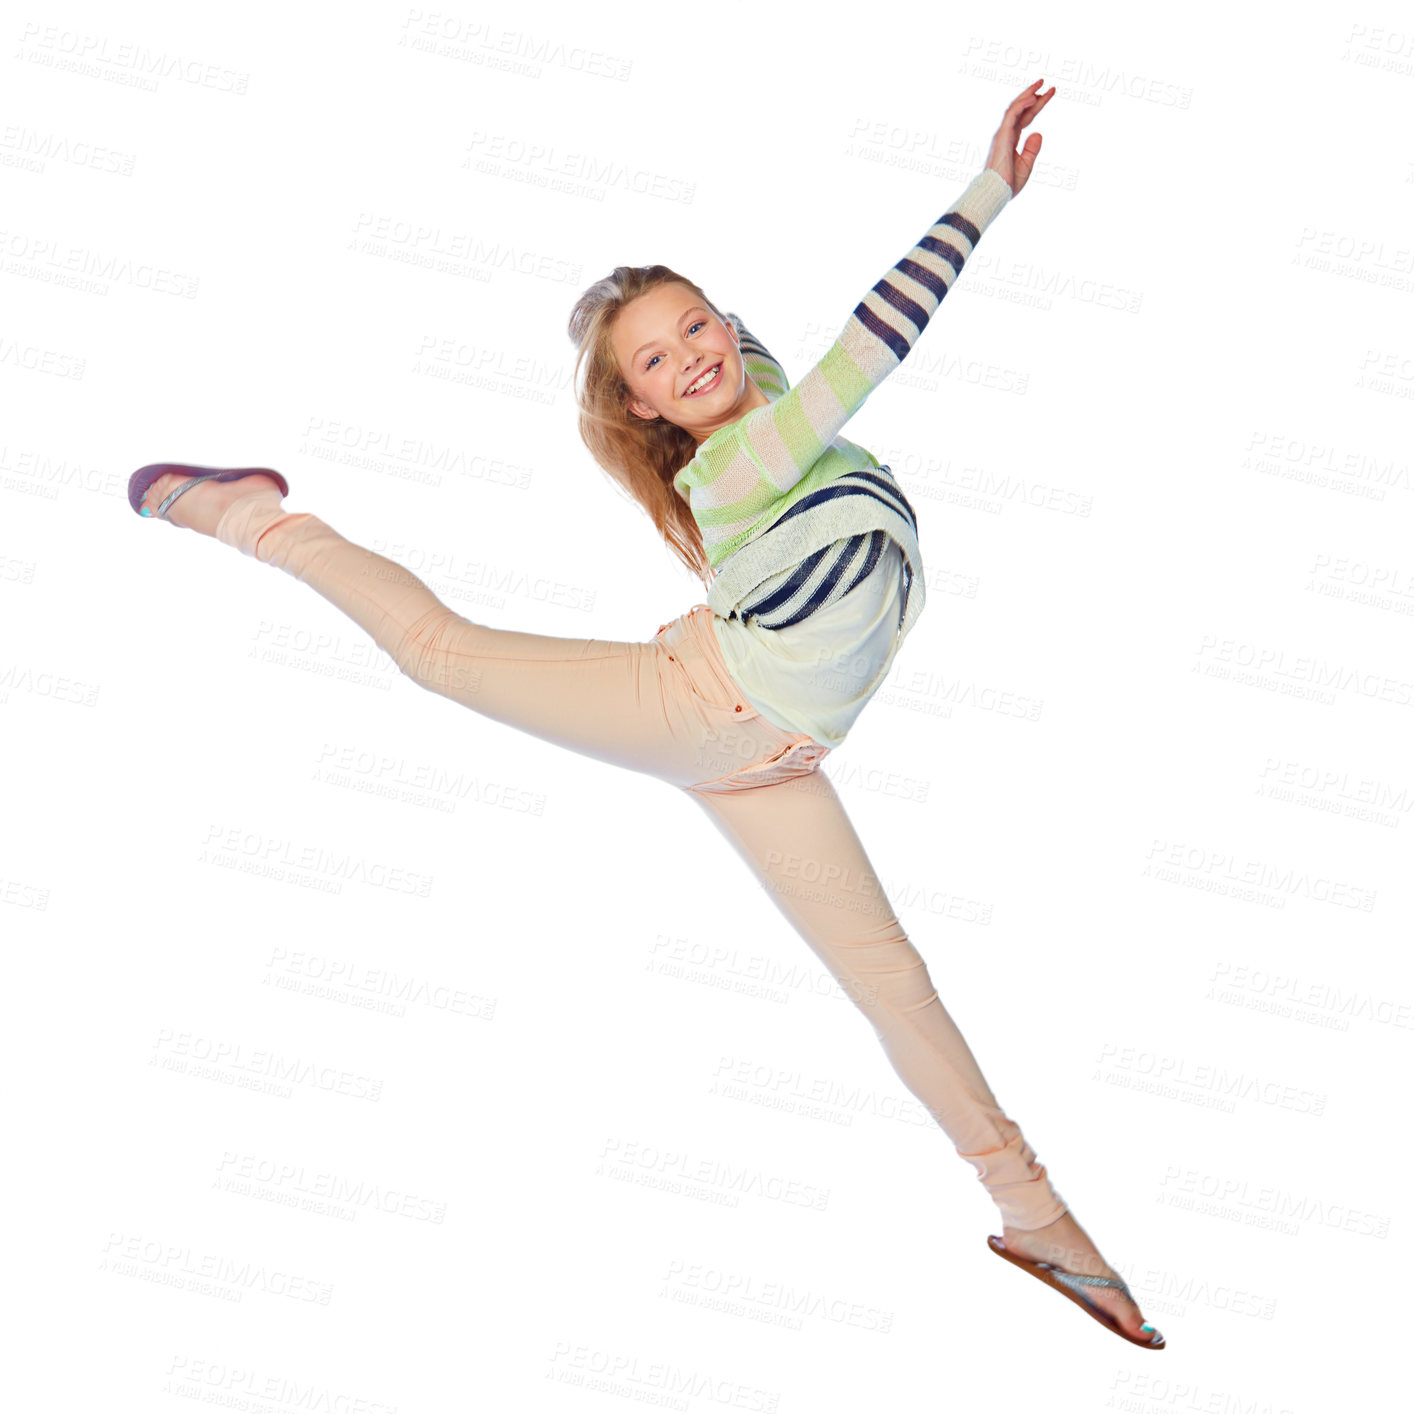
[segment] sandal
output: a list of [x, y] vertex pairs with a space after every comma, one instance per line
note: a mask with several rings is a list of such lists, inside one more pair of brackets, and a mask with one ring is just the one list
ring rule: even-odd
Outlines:
[[991, 1250], [1063, 1294], [1119, 1336], [1146, 1349], [1163, 1349], [1166, 1344], [1163, 1335], [1156, 1330], [1147, 1338], [1129, 1334], [1109, 1311], [1090, 1302], [1072, 1283], [1093, 1286], [1117, 1287], [1130, 1300], [1135, 1299], [1125, 1280], [1072, 1273], [1046, 1262], [1034, 1261], [1008, 1250], [1002, 1238], [989, 1234], [987, 1241]]
[[289, 486], [285, 477], [277, 471], [265, 468], [250, 468], [235, 470], [219, 470], [181, 464], [152, 464], [141, 468], [130, 476], [128, 491], [129, 502], [135, 513], [142, 514], [142, 500], [154, 482], [165, 475], [175, 473], [192, 473], [191, 478], [179, 486], [166, 497], [153, 514], [167, 518], [166, 512], [177, 498], [196, 484], [205, 480], [230, 481], [257, 474], [270, 476], [280, 484], [282, 496], [289, 496]]

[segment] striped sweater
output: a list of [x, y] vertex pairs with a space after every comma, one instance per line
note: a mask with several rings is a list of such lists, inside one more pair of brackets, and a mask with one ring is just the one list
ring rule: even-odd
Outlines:
[[[797, 564], [793, 563], [765, 578], [737, 605], [733, 613], [742, 618], [754, 618], [760, 627], [774, 631], [792, 626], [851, 593], [872, 574], [889, 572], [894, 562], [885, 554], [892, 542], [885, 529], [874, 529], [840, 537]], [[769, 399], [776, 399], [790, 387], [783, 368], [734, 313], [725, 314], [738, 332], [745, 371]], [[829, 483], [832, 490], [876, 496], [901, 509], [917, 533], [916, 519], [911, 505], [893, 478], [889, 467], [881, 465], [866, 478], [850, 474]], [[902, 563], [899, 626], [904, 625], [912, 578], [911, 566], [905, 555]], [[797, 509], [762, 533], [762, 539], [791, 532], [794, 516], [804, 514], [808, 508]], [[887, 478], [887, 488], [879, 479]]]
[[716, 572], [707, 601], [719, 617], [741, 616], [769, 600], [767, 627], [795, 621], [840, 598], [868, 571], [890, 537], [906, 552], [908, 592], [900, 639], [908, 632], [925, 602], [915, 516], [888, 468], [838, 433], [871, 393], [907, 356], [987, 227], [1013, 194], [1006, 180], [988, 167], [855, 307], [836, 342], [791, 390], [779, 365], [736, 319], [748, 373], [771, 401], [709, 436], [673, 481], [701, 529], [709, 564]]

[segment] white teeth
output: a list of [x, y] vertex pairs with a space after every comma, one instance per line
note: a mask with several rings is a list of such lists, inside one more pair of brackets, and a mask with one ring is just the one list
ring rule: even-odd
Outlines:
[[719, 366], [717, 369], [709, 370], [709, 374], [705, 375], [697, 381], [686, 390], [686, 394], [692, 394], [700, 388], [714, 381], [719, 374]]

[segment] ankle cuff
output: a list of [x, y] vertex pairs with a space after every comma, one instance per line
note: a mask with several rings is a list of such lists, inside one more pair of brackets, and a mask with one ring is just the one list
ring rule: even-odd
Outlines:
[[274, 488], [262, 488], [237, 498], [226, 508], [216, 526], [215, 535], [218, 540], [252, 558], [259, 558], [257, 551], [261, 537], [276, 524], [290, 515], [282, 506], [280, 493]]
[[1003, 1147], [988, 1152], [968, 1154], [957, 1151], [976, 1169], [978, 1178], [998, 1208], [1006, 1225], [1030, 1231], [1048, 1225], [1068, 1211], [1068, 1206], [1050, 1183], [1045, 1166], [1037, 1161], [1034, 1151], [1018, 1129]]

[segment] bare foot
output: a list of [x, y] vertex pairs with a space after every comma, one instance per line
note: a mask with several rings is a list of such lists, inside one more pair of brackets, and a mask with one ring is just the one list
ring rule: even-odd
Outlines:
[[[1119, 1274], [1106, 1263], [1089, 1237], [1070, 1212], [1045, 1227], [1027, 1231], [1003, 1225], [1003, 1242], [1010, 1251], [1035, 1261], [1044, 1261], [1067, 1272], [1122, 1280]], [[1143, 1341], [1149, 1341], [1154, 1333], [1152, 1328], [1143, 1331], [1144, 1318], [1137, 1304], [1119, 1288], [1085, 1285], [1079, 1290], [1085, 1299], [1110, 1313], [1127, 1333]]]
[[[214, 538], [221, 515], [233, 501], [256, 490], [273, 490], [278, 497], [282, 495], [280, 485], [269, 475], [253, 474], [233, 481], [222, 482], [213, 480], [203, 481], [181, 495], [169, 509], [165, 518], [174, 524]], [[191, 477], [182, 473], [168, 473], [158, 478], [145, 494], [140, 506], [156, 516], [157, 508], [168, 495]]]

